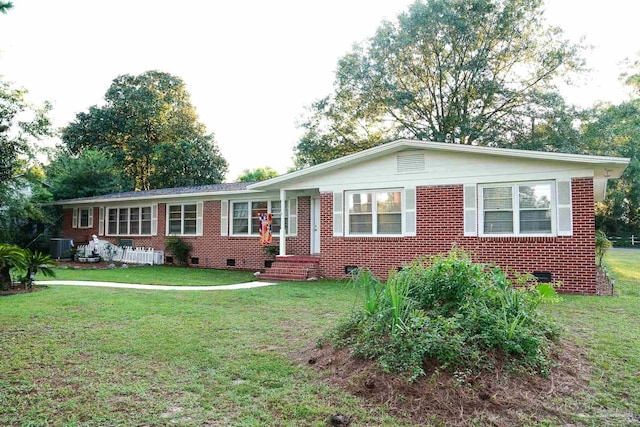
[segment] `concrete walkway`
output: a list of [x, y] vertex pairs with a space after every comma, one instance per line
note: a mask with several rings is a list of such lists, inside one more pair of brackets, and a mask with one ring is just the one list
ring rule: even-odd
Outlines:
[[60, 285], [79, 286], [100, 287], [117, 288], [134, 289], [157, 290], [192, 291], [196, 290], [200, 291], [213, 290], [218, 291], [227, 290], [248, 289], [275, 285], [278, 283], [268, 282], [259, 282], [257, 281], [237, 284], [213, 286], [177, 286], [159, 285], [133, 284], [110, 282], [80, 281], [61, 280], [53, 280], [49, 281], [37, 281], [33, 284], [40, 285]]

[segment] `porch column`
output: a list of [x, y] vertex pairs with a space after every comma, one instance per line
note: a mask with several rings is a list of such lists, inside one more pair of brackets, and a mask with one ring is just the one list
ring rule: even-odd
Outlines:
[[286, 195], [286, 191], [284, 189], [280, 189], [280, 200], [281, 204], [280, 215], [280, 220], [281, 228], [280, 226], [279, 247], [279, 255], [286, 255], [286, 241], [285, 218]]

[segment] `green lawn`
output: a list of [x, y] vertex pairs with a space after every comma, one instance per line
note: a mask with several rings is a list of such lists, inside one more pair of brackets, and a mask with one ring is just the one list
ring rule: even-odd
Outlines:
[[[352, 426], [411, 425], [386, 415], [384, 408], [367, 409], [358, 398], [325, 385], [314, 370], [296, 363], [292, 354], [312, 344], [354, 306], [354, 290], [344, 282], [322, 281], [314, 283], [287, 283], [272, 287], [237, 291], [183, 292], [52, 286], [40, 292], [0, 298], [0, 425], [26, 426], [199, 425], [218, 426], [325, 426], [328, 415], [340, 412], [353, 416]], [[606, 259], [618, 278], [616, 285], [619, 297], [589, 297], [565, 296], [562, 303], [547, 307], [566, 328], [565, 337], [584, 346], [592, 365], [591, 394], [577, 396], [566, 405], [575, 413], [575, 425], [629, 426], [640, 423], [640, 277], [640, 252], [613, 251]], [[149, 267], [144, 283], [173, 284], [212, 284], [190, 276], [210, 273], [209, 279], [220, 273], [206, 270]], [[132, 276], [118, 280], [103, 274], [125, 275], [145, 272], [146, 266], [114, 271], [65, 271], [57, 277], [61, 279], [132, 281]], [[180, 279], [168, 279], [169, 272], [179, 272]]]
[[[105, 281], [123, 283], [135, 283], [157, 285], [192, 286], [207, 286], [243, 283], [255, 280], [253, 273], [245, 271], [218, 270], [165, 266], [134, 266], [129, 268], [101, 269], [87, 269], [55, 268], [56, 275], [55, 280], [72, 280]], [[35, 280], [52, 280], [39, 274]]]
[[591, 385], [594, 392], [575, 403], [581, 415], [576, 415], [576, 420], [595, 426], [640, 426], [640, 250], [620, 249], [612, 249], [606, 257], [605, 262], [616, 280], [615, 287], [618, 297], [563, 296], [563, 303], [548, 308], [559, 322], [565, 326], [565, 336], [587, 349], [587, 354], [592, 366]]

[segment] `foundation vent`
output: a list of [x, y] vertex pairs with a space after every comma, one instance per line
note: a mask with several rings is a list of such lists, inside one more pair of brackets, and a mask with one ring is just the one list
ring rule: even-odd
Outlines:
[[551, 272], [543, 271], [535, 271], [534, 270], [533, 275], [537, 280], [540, 283], [548, 283], [552, 282], [552, 276]]

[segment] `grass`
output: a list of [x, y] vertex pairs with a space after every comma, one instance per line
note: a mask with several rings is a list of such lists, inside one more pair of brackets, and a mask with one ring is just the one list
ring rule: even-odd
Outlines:
[[385, 415], [384, 410], [366, 411], [355, 397], [323, 385], [313, 370], [292, 361], [291, 354], [312, 343], [350, 307], [353, 301], [351, 288], [340, 282], [290, 283], [274, 287], [239, 291], [183, 293], [170, 291], [145, 291], [80, 287], [52, 287], [40, 292], [0, 298], [0, 403], [0, 425], [59, 426], [92, 425], [207, 425], [274, 426], [325, 425], [328, 415], [338, 412], [349, 413], [365, 425], [404, 425]]
[[[166, 266], [135, 266], [130, 268], [100, 269], [81, 269], [59, 268], [55, 269], [56, 276], [53, 280], [81, 280], [126, 283], [135, 283], [157, 285], [192, 286], [208, 286], [223, 285], [249, 282], [256, 279], [252, 272], [228, 270], [217, 270]], [[38, 274], [35, 280], [52, 280]]]
[[[359, 398], [325, 385], [314, 370], [294, 361], [296, 352], [310, 345], [354, 306], [354, 290], [344, 282], [322, 281], [315, 283], [287, 283], [272, 287], [235, 291], [181, 293], [177, 292], [53, 286], [40, 292], [0, 298], [0, 425], [15, 426], [225, 425], [240, 426], [326, 426], [328, 415], [340, 412], [352, 416], [354, 426], [399, 426], [412, 424], [389, 416], [383, 407], [368, 409]], [[592, 367], [591, 380], [592, 394], [576, 396], [566, 405], [572, 409], [577, 425], [634, 426], [640, 422], [640, 299], [640, 252], [613, 250], [605, 260], [616, 277], [618, 297], [591, 297], [565, 296], [562, 303], [547, 307], [566, 329], [565, 336], [585, 348]], [[60, 270], [59, 278], [86, 280], [115, 280], [97, 274], [146, 274], [147, 282], [161, 278], [172, 283], [193, 284], [197, 275], [215, 272], [193, 269], [135, 267], [126, 270], [98, 271]], [[179, 278], [167, 279], [175, 271]]]
[[587, 349], [587, 356], [592, 366], [591, 385], [593, 392], [587, 396], [581, 396], [579, 401], [575, 402], [580, 409], [575, 419], [588, 425], [599, 426], [623, 426], [640, 425], [640, 250], [620, 249], [612, 249], [605, 258], [605, 263], [616, 280], [615, 287], [618, 297], [563, 296], [563, 303], [548, 308], [553, 312], [554, 316], [565, 328], [565, 335], [574, 342]]

